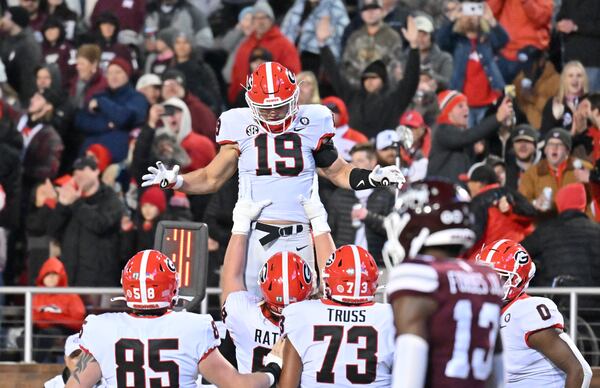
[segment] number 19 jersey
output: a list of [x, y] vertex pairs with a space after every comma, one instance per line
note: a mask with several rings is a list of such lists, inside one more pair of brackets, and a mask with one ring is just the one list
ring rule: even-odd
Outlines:
[[281, 220], [308, 223], [307, 217], [298, 199], [300, 194], [309, 199], [316, 167], [313, 152], [319, 149], [323, 143], [334, 136], [334, 128], [332, 114], [328, 108], [321, 105], [300, 105], [298, 113], [288, 129], [279, 135], [268, 132], [255, 121], [249, 108], [240, 108], [228, 110], [221, 115], [217, 126], [216, 139], [219, 144], [237, 144], [240, 151], [238, 167], [240, 177], [246, 175], [251, 177], [252, 187], [252, 197], [253, 201], [271, 200], [273, 204], [264, 208], [261, 214], [261, 220]]
[[178, 386], [184, 388], [195, 388], [198, 375], [198, 363], [220, 344], [219, 334], [211, 316], [173, 311], [158, 317], [146, 317], [134, 316], [127, 313], [109, 313], [87, 316], [82, 328], [80, 346], [85, 351], [91, 353], [99, 364], [107, 386], [116, 387]]
[[314, 388], [326, 386], [351, 387], [358, 385], [373, 387], [389, 387], [391, 383], [395, 334], [392, 311], [389, 304], [374, 303], [355, 306], [341, 305], [326, 299], [303, 301], [289, 305], [283, 311], [282, 330], [301, 358], [303, 367], [300, 384], [304, 388]]

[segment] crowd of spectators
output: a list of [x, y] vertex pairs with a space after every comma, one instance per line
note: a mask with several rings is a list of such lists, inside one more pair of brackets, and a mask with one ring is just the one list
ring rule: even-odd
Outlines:
[[[157, 223], [162, 220], [188, 220], [208, 223], [211, 279], [215, 287], [231, 224], [231, 212], [236, 199], [237, 176], [214, 195], [193, 196], [139, 186], [146, 168], [160, 159], [166, 166], [180, 165], [183, 173], [208, 165], [219, 150], [214, 137], [218, 115], [228, 108], [244, 106], [243, 89], [247, 75], [264, 61], [278, 61], [293, 71], [301, 82], [300, 104], [323, 104], [333, 111], [336, 130], [334, 141], [342, 157], [362, 168], [393, 164], [398, 158], [410, 182], [433, 176], [448, 179], [470, 191], [479, 246], [503, 236], [522, 241], [539, 265], [535, 285], [550, 286], [557, 275], [572, 275], [584, 285], [600, 286], [596, 269], [600, 244], [600, 65], [600, 2], [593, 0], [487, 0], [474, 7], [455, 0], [129, 0], [0, 0], [0, 274], [0, 284], [46, 285], [49, 272], [58, 274], [62, 285], [89, 286], [118, 286], [120, 268], [133, 252], [151, 247]], [[322, 197], [328, 209], [333, 236], [337, 244], [357, 243], [369, 249], [382, 267], [381, 251], [386, 239], [383, 219], [394, 207], [394, 193], [386, 190], [352, 192], [321, 183]], [[48, 315], [65, 309], [46, 308], [43, 303], [33, 318], [48, 321]], [[412, 144], [405, 142], [407, 131], [413, 134]]]

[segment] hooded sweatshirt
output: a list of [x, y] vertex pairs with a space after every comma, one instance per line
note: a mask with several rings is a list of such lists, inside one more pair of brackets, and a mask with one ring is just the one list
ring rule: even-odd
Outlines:
[[[80, 329], [85, 316], [85, 307], [80, 296], [75, 294], [37, 294], [33, 296], [33, 320], [35, 325], [39, 328], [46, 328], [53, 326], [60, 325], [76, 331]], [[36, 285], [40, 287], [44, 287], [43, 282], [44, 277], [51, 273], [57, 273], [59, 276], [57, 287], [68, 287], [68, 282], [67, 275], [63, 264], [57, 257], [50, 257], [43, 265], [36, 280]]]
[[330, 96], [325, 98], [321, 101], [323, 105], [335, 104], [339, 113], [339, 117], [333, 140], [336, 147], [342, 158], [347, 161], [351, 160], [350, 151], [354, 145], [368, 142], [368, 138], [361, 132], [352, 128], [348, 125], [349, 117], [346, 105], [340, 98], [334, 96]]
[[186, 152], [192, 161], [187, 167], [182, 170], [185, 172], [192, 171], [204, 167], [209, 164], [216, 154], [215, 146], [208, 137], [199, 134], [192, 131], [191, 115], [187, 106], [181, 99], [173, 97], [164, 102], [164, 105], [170, 105], [179, 109], [183, 112], [179, 131], [176, 136], [177, 142]]

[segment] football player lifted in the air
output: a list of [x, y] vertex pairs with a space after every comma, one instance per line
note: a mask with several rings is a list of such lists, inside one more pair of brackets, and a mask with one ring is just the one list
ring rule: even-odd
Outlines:
[[427, 180], [413, 183], [398, 199], [403, 202], [398, 212], [392, 213], [385, 221], [390, 244], [397, 243], [396, 247], [387, 252], [398, 256], [394, 262], [401, 262], [391, 271], [386, 290], [393, 308], [396, 331], [396, 347], [392, 388], [457, 387], [484, 388], [489, 378], [493, 384], [495, 378], [501, 379], [501, 355], [495, 356], [494, 352], [499, 329], [502, 289], [497, 275], [488, 267], [458, 259], [459, 253], [473, 244], [475, 236], [469, 225], [468, 193], [458, 186], [444, 181]]
[[240, 177], [248, 176], [252, 179], [253, 197], [256, 201], [272, 200], [272, 204], [264, 209], [249, 235], [245, 280], [248, 290], [258, 295], [257, 276], [264, 262], [276, 252], [293, 251], [303, 258], [314, 270], [315, 266], [308, 219], [297, 199], [299, 195], [310, 196], [313, 177], [317, 169], [337, 186], [349, 189], [360, 190], [384, 186], [401, 185], [406, 181], [397, 166], [375, 167], [373, 171], [354, 167], [339, 157], [332, 140], [335, 129], [331, 111], [326, 107], [318, 104], [298, 105], [299, 89], [294, 74], [277, 62], [266, 62], [258, 67], [248, 78], [245, 94], [248, 108], [232, 109], [223, 113], [218, 120], [216, 135], [221, 150], [207, 167], [179, 176], [179, 166], [168, 170], [160, 161], [144, 176], [142, 186], [159, 185], [164, 188], [171, 188], [191, 194], [204, 194], [217, 191], [238, 169]]
[[519, 388], [543, 387], [548, 388], [586, 388], [591, 384], [592, 370], [567, 333], [563, 332], [564, 326], [563, 317], [552, 300], [544, 297], [532, 297], [524, 293], [535, 273], [535, 265], [525, 248], [515, 241], [504, 239], [489, 244], [483, 247], [477, 257], [478, 262], [492, 267], [501, 278], [504, 305], [500, 322], [500, 330], [505, 356], [505, 369], [507, 373], [506, 387]]
[[[260, 370], [263, 366], [263, 360], [280, 336], [279, 322], [283, 308], [290, 304], [304, 300], [312, 293], [314, 283], [312, 270], [302, 258], [293, 252], [280, 252], [270, 257], [264, 264], [258, 277], [262, 298], [247, 292], [244, 283], [244, 268], [246, 260], [247, 235], [250, 231], [251, 222], [257, 218], [265, 206], [269, 206], [270, 201], [253, 201], [251, 194], [251, 183], [247, 177], [242, 177], [240, 181], [240, 195], [233, 214], [235, 225], [225, 256], [221, 282], [223, 303], [222, 314], [223, 320], [235, 345], [238, 370], [243, 373]], [[302, 199], [302, 203], [312, 227], [317, 255], [328, 257], [335, 248], [326, 221], [328, 216], [319, 199], [317, 178], [315, 174], [310, 200]]]
[[122, 282], [125, 300], [131, 311], [87, 316], [80, 334], [80, 346], [83, 353], [66, 384], [66, 388], [91, 387], [102, 378], [110, 387], [150, 387], [159, 386], [195, 388], [198, 374], [220, 387], [269, 387], [277, 381], [281, 368], [280, 352], [283, 343], [278, 343], [270, 354], [265, 357], [265, 366], [257, 373], [241, 374], [223, 357], [217, 348], [220, 343], [219, 334], [214, 322], [210, 316], [185, 312], [176, 312], [171, 309], [178, 297], [179, 279], [174, 263], [160, 251], [146, 250], [138, 253], [129, 260], [122, 271]]

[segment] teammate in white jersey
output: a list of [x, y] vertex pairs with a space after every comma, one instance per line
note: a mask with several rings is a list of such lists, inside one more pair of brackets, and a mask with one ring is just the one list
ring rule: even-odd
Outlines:
[[146, 250], [138, 253], [128, 261], [122, 273], [122, 283], [127, 305], [132, 311], [128, 313], [109, 313], [87, 316], [80, 334], [80, 346], [84, 353], [79, 360], [65, 387], [92, 387], [102, 377], [108, 387], [150, 387], [159, 386], [195, 388], [198, 373], [220, 387], [268, 387], [277, 381], [280, 367], [276, 348], [265, 360], [266, 365], [259, 373], [240, 374], [226, 361], [217, 348], [220, 343], [218, 331], [210, 315], [202, 315], [185, 312], [175, 312], [170, 309], [178, 298], [179, 280], [174, 263], [162, 253], [154, 250]]
[[405, 180], [397, 166], [376, 167], [373, 171], [353, 167], [338, 156], [332, 140], [335, 132], [331, 110], [321, 105], [298, 105], [299, 89], [294, 74], [277, 62], [266, 62], [247, 78], [246, 98], [249, 108], [232, 109], [220, 115], [216, 132], [216, 138], [221, 147], [215, 159], [206, 167], [181, 176], [177, 165], [171, 170], [167, 169], [159, 162], [156, 167], [149, 167], [149, 174], [144, 175], [142, 186], [157, 184], [164, 188], [170, 187], [191, 194], [203, 194], [217, 191], [238, 169], [240, 177], [247, 176], [252, 178], [254, 185], [253, 197], [258, 201], [268, 199], [273, 201], [253, 226], [255, 230], [249, 235], [248, 262], [245, 278], [248, 289], [259, 295], [256, 285], [256, 275], [267, 258], [278, 252], [294, 250], [314, 269], [315, 265], [307, 218], [297, 200], [298, 194], [309, 198], [313, 177], [317, 169], [336, 185], [343, 188], [359, 190], [383, 186], [402, 184]]
[[568, 335], [563, 331], [564, 327], [563, 317], [552, 300], [542, 297], [531, 297], [524, 292], [535, 273], [535, 266], [527, 251], [519, 244], [511, 240], [503, 239], [484, 246], [477, 257], [478, 262], [492, 267], [504, 281], [503, 285], [504, 293], [500, 329], [505, 356], [504, 363], [507, 376], [506, 387], [519, 388], [543, 387], [548, 388], [573, 388], [588, 387], [592, 377], [592, 370]]
[[373, 387], [389, 387], [391, 383], [395, 333], [391, 305], [376, 303], [372, 300], [377, 289], [378, 268], [372, 256], [363, 248], [352, 245], [346, 245], [337, 249], [328, 259], [323, 274], [325, 289], [325, 298], [318, 300], [308, 300], [292, 304], [283, 310], [283, 317], [280, 327], [287, 340], [284, 350], [284, 365], [279, 386], [284, 388], [333, 386], [338, 387], [351, 387], [357, 385]]
[[[233, 212], [233, 219], [236, 224], [225, 255], [221, 284], [223, 306], [222, 311], [223, 321], [228, 330], [235, 345], [238, 370], [243, 374], [263, 368], [263, 359], [280, 336], [279, 322], [283, 308], [288, 305], [305, 299], [310, 295], [313, 288], [313, 272], [303, 259], [293, 252], [280, 252], [270, 257], [260, 270], [259, 282], [262, 298], [247, 291], [244, 282], [244, 269], [246, 258], [247, 235], [250, 231], [250, 223], [257, 218], [270, 201], [257, 202], [252, 200], [251, 191], [251, 184], [245, 176], [240, 179], [240, 197]], [[334, 248], [326, 221], [327, 215], [319, 199], [317, 181], [315, 174], [313, 191], [310, 200], [303, 200], [304, 207], [311, 222], [318, 256], [329, 256]]]

